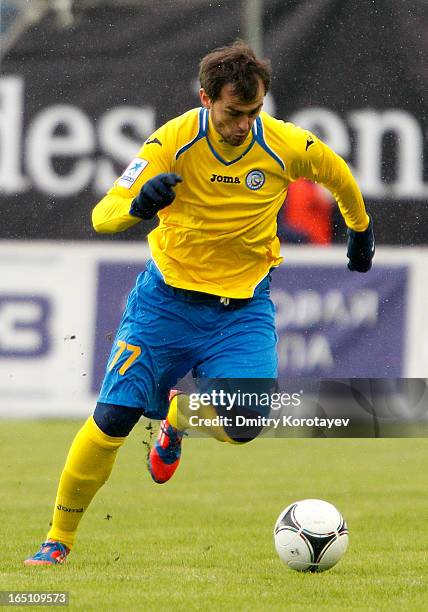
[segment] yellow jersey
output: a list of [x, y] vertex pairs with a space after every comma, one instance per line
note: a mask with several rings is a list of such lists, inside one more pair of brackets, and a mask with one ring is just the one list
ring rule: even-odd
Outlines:
[[301, 177], [320, 183], [333, 193], [348, 227], [357, 231], [365, 231], [369, 222], [361, 193], [346, 163], [315, 135], [296, 126], [276, 119], [264, 112], [260, 113], [244, 143], [238, 147], [227, 145], [213, 127], [208, 109], [203, 108], [192, 110], [166, 123], [147, 139], [137, 156], [93, 211], [93, 224], [96, 231], [110, 233], [122, 231], [139, 222], [138, 218], [129, 214], [132, 201], [146, 181], [161, 173], [172, 172], [179, 174], [184, 180], [175, 187], [176, 197], [173, 203], [158, 212], [159, 224], [148, 236], [152, 257], [167, 284], [179, 288], [199, 291], [231, 298], [246, 298], [252, 296], [255, 288], [272, 267], [278, 266], [282, 261], [277, 233], [277, 216], [286, 196], [288, 185]]

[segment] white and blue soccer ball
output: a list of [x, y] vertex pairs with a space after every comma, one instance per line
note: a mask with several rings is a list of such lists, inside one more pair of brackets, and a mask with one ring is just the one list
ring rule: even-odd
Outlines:
[[348, 530], [344, 518], [334, 505], [326, 501], [315, 499], [306, 499], [292, 503], [282, 511], [276, 522], [274, 530], [274, 539], [275, 547], [280, 558], [287, 567], [302, 572], [320, 572], [330, 569], [343, 557], [348, 545]]

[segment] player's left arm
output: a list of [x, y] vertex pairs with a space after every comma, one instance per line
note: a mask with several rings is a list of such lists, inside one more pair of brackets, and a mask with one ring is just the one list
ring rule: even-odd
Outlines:
[[336, 200], [347, 227], [348, 239], [348, 269], [366, 273], [371, 267], [371, 263], [374, 255], [375, 247], [372, 219], [367, 213], [362, 195], [357, 183], [345, 161], [312, 133], [298, 128], [294, 128], [294, 147], [295, 155], [288, 169], [291, 180], [303, 177], [323, 185], [330, 191]]

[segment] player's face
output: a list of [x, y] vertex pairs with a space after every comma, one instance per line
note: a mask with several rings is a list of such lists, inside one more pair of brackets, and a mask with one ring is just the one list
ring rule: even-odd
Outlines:
[[244, 142], [262, 108], [265, 92], [262, 81], [260, 79], [258, 92], [256, 98], [250, 104], [241, 102], [234, 94], [234, 89], [232, 84], [227, 84], [223, 86], [220, 97], [213, 102], [207, 95], [203, 87], [200, 91], [200, 95], [203, 106], [209, 109], [211, 118], [216, 131], [220, 134], [225, 142], [233, 146], [239, 146]]

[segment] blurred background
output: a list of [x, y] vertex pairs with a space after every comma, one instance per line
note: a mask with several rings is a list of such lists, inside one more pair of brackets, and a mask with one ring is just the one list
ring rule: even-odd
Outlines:
[[271, 58], [275, 78], [264, 108], [273, 115], [312, 130], [347, 161], [359, 183], [375, 225], [378, 248], [374, 268], [368, 275], [351, 274], [346, 268], [345, 226], [329, 193], [306, 180], [293, 184], [278, 218], [278, 233], [283, 244], [284, 265], [274, 273], [273, 295], [278, 315], [280, 374], [283, 382], [290, 376], [383, 378], [424, 377], [428, 374], [428, 250], [427, 96], [428, 12], [425, 0], [211, 0], [114, 0], [0, 0], [0, 415], [84, 415], [92, 410], [115, 329], [128, 292], [148, 256], [146, 236], [154, 224], [144, 222], [125, 233], [105, 237], [91, 230], [90, 211], [158, 125], [198, 104], [198, 62], [210, 49], [244, 37], [260, 55]]

